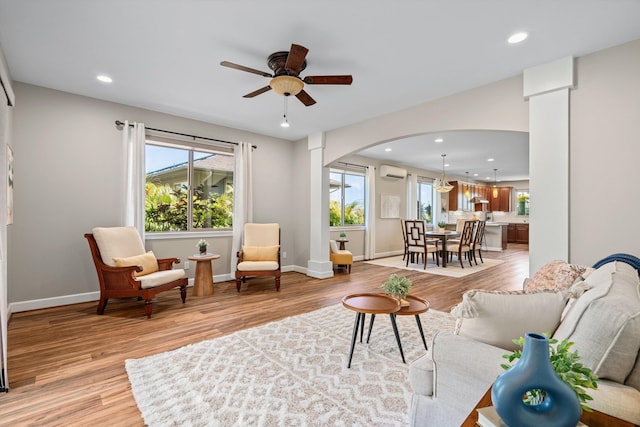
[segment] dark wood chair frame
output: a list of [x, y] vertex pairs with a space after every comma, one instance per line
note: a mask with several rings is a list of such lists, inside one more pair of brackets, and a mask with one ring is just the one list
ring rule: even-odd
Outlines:
[[[406, 266], [408, 266], [409, 260], [414, 261], [414, 256], [417, 255], [415, 262], [418, 262], [420, 254], [422, 254], [423, 258], [424, 269], [426, 270], [427, 259], [428, 251], [427, 247], [431, 242], [435, 246], [436, 250], [431, 252], [436, 261], [436, 265], [439, 266], [439, 258], [437, 242], [436, 240], [427, 239], [425, 233], [426, 228], [424, 220], [405, 220], [404, 223], [405, 231], [404, 235], [406, 240], [406, 251], [407, 253]], [[423, 251], [413, 251], [412, 248], [423, 248]]]
[[476, 265], [478, 265], [476, 257], [476, 250], [483, 264], [483, 261], [481, 252], [485, 229], [486, 225], [486, 221], [478, 221], [474, 238], [471, 248], [472, 248], [473, 259]]
[[[246, 279], [250, 277], [269, 276], [275, 276], [275, 282], [276, 290], [280, 292], [281, 276], [281, 259], [280, 248], [278, 248], [277, 256], [278, 268], [277, 270], [268, 270], [246, 271], [241, 271], [237, 269], [237, 265], [243, 261], [243, 252], [238, 250], [237, 254], [237, 258], [238, 258], [236, 266], [235, 277], [237, 292], [240, 292], [241, 284], [246, 282]], [[281, 242], [281, 230], [279, 230], [279, 235], [278, 239], [279, 245]]]
[[[461, 268], [465, 268], [464, 267], [462, 259], [463, 252], [462, 251], [463, 246], [467, 246], [471, 249], [468, 251], [464, 251], [465, 256], [468, 258], [470, 266], [473, 267], [472, 261], [473, 253], [472, 255], [471, 246], [473, 241], [473, 237], [474, 223], [478, 221], [469, 220], [465, 221], [463, 229], [459, 242], [447, 245], [446, 252], [447, 254], [444, 256], [450, 256], [449, 260], [452, 260], [453, 253], [457, 255]], [[458, 245], [458, 251], [449, 250], [449, 246], [453, 246], [454, 245]]]
[[[108, 265], [103, 262], [98, 246], [92, 233], [83, 234], [88, 241], [90, 247], [100, 286], [100, 299], [97, 310], [97, 315], [103, 315], [109, 298], [123, 298], [136, 297], [144, 301], [144, 310], [147, 318], [150, 318], [152, 313], [152, 300], [156, 294], [178, 287], [183, 305], [186, 300], [186, 290], [188, 283], [188, 278], [184, 277], [156, 287], [143, 289], [140, 282], [134, 279], [133, 273], [142, 271], [142, 266], [118, 267], [113, 267]], [[159, 270], [171, 270], [174, 264], [180, 263], [180, 258], [166, 258], [157, 260]]]

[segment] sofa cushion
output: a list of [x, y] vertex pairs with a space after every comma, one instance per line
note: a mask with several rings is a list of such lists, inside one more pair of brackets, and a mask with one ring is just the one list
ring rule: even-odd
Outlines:
[[182, 278], [185, 277], [185, 273], [183, 269], [173, 269], [169, 270], [165, 270], [159, 271], [146, 275], [140, 277], [136, 277], [136, 281], [139, 281], [142, 289], [154, 288]]
[[540, 291], [555, 291], [564, 290], [570, 288], [576, 280], [581, 278], [582, 273], [586, 271], [588, 267], [571, 264], [560, 260], [555, 260], [546, 264], [538, 270], [532, 278], [524, 282], [523, 288], [525, 292]]
[[113, 259], [116, 267], [141, 266], [143, 270], [140, 272], [134, 272], [134, 277], [143, 276], [155, 272], [159, 270], [157, 260], [152, 250], [146, 253], [141, 255], [123, 258], [115, 257]]
[[451, 311], [458, 317], [458, 333], [476, 340], [508, 350], [515, 350], [519, 348], [512, 340], [524, 336], [527, 332], [544, 333], [553, 333], [558, 325], [566, 300], [562, 293], [545, 292], [525, 293], [519, 291], [506, 293], [477, 290], [469, 290], [463, 296], [463, 301]]
[[580, 354], [582, 363], [591, 369], [600, 377], [623, 383], [634, 367], [640, 348], [640, 298], [638, 294], [639, 281], [637, 271], [626, 263], [612, 262], [602, 266], [584, 280], [593, 287], [575, 301], [553, 336], [559, 340], [566, 339], [575, 343], [572, 348]]
[[243, 245], [243, 261], [278, 261], [278, 257], [279, 245], [265, 246], [251, 246]]
[[409, 370], [409, 380], [414, 393], [425, 396], [433, 396], [434, 374], [434, 364], [429, 354], [426, 354], [411, 363]]

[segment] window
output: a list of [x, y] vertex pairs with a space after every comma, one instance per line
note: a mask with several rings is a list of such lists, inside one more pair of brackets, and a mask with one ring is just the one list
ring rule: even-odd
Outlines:
[[365, 218], [365, 178], [364, 174], [353, 172], [341, 171], [332, 169], [330, 172], [330, 209], [329, 214], [330, 222], [330, 226], [338, 226], [363, 225]]
[[145, 147], [146, 196], [145, 205], [145, 231], [150, 232], [166, 232], [215, 230], [232, 228], [233, 209], [233, 180], [234, 158], [232, 152], [221, 148], [177, 142], [165, 142], [147, 139]]
[[417, 214], [416, 218], [424, 220], [428, 224], [433, 224], [433, 187], [432, 180], [423, 179], [419, 177], [417, 185]]
[[517, 206], [517, 215], [529, 215], [529, 200], [530, 198], [528, 190], [517, 190], [516, 194]]

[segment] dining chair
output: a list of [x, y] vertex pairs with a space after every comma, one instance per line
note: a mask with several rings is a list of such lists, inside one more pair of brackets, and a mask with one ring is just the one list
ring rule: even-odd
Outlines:
[[408, 249], [406, 232], [405, 227], [405, 221], [404, 219], [400, 219], [401, 228], [403, 237], [404, 247], [403, 257], [402, 260], [406, 260], [405, 259], [408, 255]]
[[486, 221], [477, 221], [476, 229], [473, 240], [471, 246], [471, 252], [473, 256], [473, 260], [477, 266], [476, 250], [483, 264], [483, 261], [481, 252], [486, 224]]
[[473, 235], [474, 223], [478, 221], [469, 220], [464, 222], [464, 225], [461, 236], [458, 242], [447, 243], [446, 253], [445, 256], [456, 254], [458, 258], [461, 268], [464, 268], [462, 258], [464, 253], [467, 256], [470, 266], [473, 266], [472, 259], [471, 245], [473, 241]]
[[418, 261], [421, 254], [422, 256], [424, 268], [426, 271], [427, 259], [427, 254], [432, 252], [432, 256], [435, 260], [438, 267], [440, 265], [439, 260], [438, 247], [434, 240], [428, 240], [425, 235], [425, 222], [422, 220], [407, 220], [404, 222], [405, 228], [405, 234], [407, 241], [407, 253], [406, 266], [408, 266], [409, 260], [416, 256], [415, 260]]

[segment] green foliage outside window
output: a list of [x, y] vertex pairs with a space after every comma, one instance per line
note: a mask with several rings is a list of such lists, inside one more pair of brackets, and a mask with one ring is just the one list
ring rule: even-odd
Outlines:
[[[346, 205], [344, 211], [344, 225], [357, 225], [364, 224], [364, 207], [362, 203], [357, 201], [355, 201]], [[330, 208], [329, 212], [330, 222], [330, 226], [338, 226], [342, 225], [340, 221], [341, 214], [340, 209], [340, 205], [338, 201], [330, 201]]]
[[432, 208], [431, 204], [426, 204], [418, 201], [419, 205], [420, 219], [424, 220], [427, 224], [431, 224], [432, 222]]
[[[188, 192], [186, 186], [182, 185], [172, 188], [167, 185], [157, 185], [148, 181], [146, 185], [145, 218], [145, 230], [151, 232], [182, 231], [188, 230], [187, 203]], [[193, 202], [193, 229], [224, 228], [232, 228], [233, 208], [233, 189], [231, 185], [227, 185], [223, 194], [215, 194], [207, 195], [202, 185], [194, 189]]]

